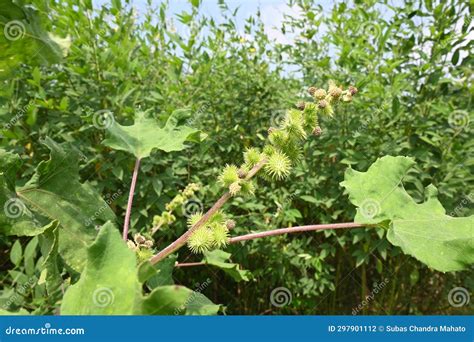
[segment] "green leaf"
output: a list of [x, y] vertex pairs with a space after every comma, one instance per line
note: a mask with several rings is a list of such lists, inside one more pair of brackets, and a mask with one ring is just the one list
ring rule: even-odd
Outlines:
[[40, 249], [44, 259], [43, 264], [43, 276], [45, 277], [46, 289], [48, 293], [48, 297], [52, 297], [59, 292], [62, 281], [58, 265], [59, 232], [59, 221], [53, 221], [45, 231], [44, 233], [39, 236]]
[[35, 235], [29, 242], [26, 246], [25, 248], [24, 255], [24, 261], [25, 271], [27, 275], [32, 276], [34, 275], [35, 271], [35, 263], [36, 251], [38, 243], [38, 239]]
[[318, 200], [315, 197], [307, 195], [303, 195], [299, 197], [301, 198], [301, 199], [307, 202], [315, 204], [318, 204]]
[[200, 293], [208, 284], [207, 282], [199, 287], [199, 291], [195, 292], [182, 286], [158, 286], [148, 297], [142, 297], [139, 279], [142, 281], [152, 276], [154, 272], [150, 272], [153, 267], [146, 263], [142, 264], [138, 273], [134, 251], [130, 250], [121, 238], [119, 231], [109, 222], [102, 227], [96, 240], [88, 250], [88, 259], [87, 264], [78, 282], [69, 287], [64, 297], [61, 309], [61, 315], [117, 315], [140, 314], [168, 314], [205, 315], [216, 314], [220, 308]]
[[199, 141], [199, 130], [185, 126], [177, 126], [177, 120], [175, 112], [169, 117], [164, 127], [160, 127], [155, 119], [146, 117], [144, 113], [137, 112], [134, 125], [130, 126], [122, 126], [114, 121], [108, 130], [108, 138], [103, 141], [104, 144], [114, 149], [126, 151], [133, 154], [136, 158], [141, 159], [149, 156], [153, 149], [159, 149], [167, 152], [176, 151], [180, 151], [186, 148], [185, 141]]
[[32, 5], [27, 6], [14, 4], [13, 0], [5, 0], [0, 8], [0, 25], [2, 32], [0, 36], [0, 79], [6, 78], [22, 63], [31, 64], [35, 65], [59, 62], [66, 53], [70, 46], [71, 42], [69, 38], [64, 39], [56, 37], [42, 29], [40, 17], [40, 12]]
[[158, 287], [148, 296], [143, 300], [141, 309], [142, 314], [149, 315], [213, 315], [217, 314], [220, 308], [220, 305], [216, 305], [200, 292], [193, 291], [185, 287], [173, 285], [171, 286], [164, 286]]
[[173, 285], [174, 281], [172, 275], [177, 257], [177, 255], [170, 255], [165, 259], [153, 265], [148, 261], [143, 262], [139, 267], [138, 274], [140, 283], [145, 283], [151, 289], [161, 286], [169, 285]]
[[122, 239], [119, 232], [113, 224], [108, 222], [101, 228], [96, 240], [87, 251], [87, 264], [78, 282], [68, 288], [64, 297], [61, 309], [61, 314], [66, 315], [126, 315], [135, 313], [140, 291], [140, 287], [136, 270], [136, 258], [134, 252], [130, 250]]
[[14, 265], [19, 266], [20, 263], [22, 258], [22, 248], [21, 244], [19, 240], [16, 240], [12, 247], [10, 254], [10, 259]]
[[0, 210], [0, 232], [5, 235], [26, 236], [34, 236], [42, 233], [48, 227], [41, 224], [44, 220], [40, 217], [33, 214], [21, 199], [16, 196], [15, 189], [16, 174], [20, 166], [20, 159], [18, 155], [0, 149], [0, 161], [3, 169], [0, 173], [0, 205], [3, 210]]
[[0, 316], [11, 316], [16, 315], [14, 316], [21, 315], [30, 315], [30, 314], [27, 310], [23, 309], [18, 310], [20, 311], [13, 312], [2, 309], [0, 309]]
[[411, 255], [432, 268], [443, 272], [464, 270], [474, 263], [474, 216], [458, 218], [454, 218], [446, 215], [445, 210], [437, 198], [437, 189], [431, 185], [426, 188], [427, 200], [419, 205], [403, 188], [402, 180], [415, 163], [412, 158], [386, 156], [379, 159], [371, 166], [367, 172], [359, 172], [349, 168], [345, 174], [345, 181], [340, 184], [347, 189], [350, 201], [358, 207], [355, 221], [360, 223], [375, 224], [388, 222], [389, 226], [387, 237], [392, 244], [398, 246], [407, 254]]
[[231, 263], [226, 261], [230, 258], [231, 254], [221, 250], [213, 250], [204, 253], [204, 258], [203, 260], [206, 264], [215, 266], [221, 269], [235, 280], [238, 281], [249, 281], [252, 276], [251, 272], [247, 270], [241, 270], [239, 264]]
[[78, 159], [77, 155], [70, 150], [64, 148], [47, 137], [43, 142], [51, 151], [49, 160], [41, 162], [37, 167], [34, 175], [26, 185], [16, 190], [18, 197], [35, 211], [40, 213], [52, 220], [58, 220], [61, 225], [59, 236], [59, 249], [60, 253], [67, 263], [75, 270], [81, 272], [86, 259], [86, 248], [94, 239], [96, 235], [96, 226], [108, 221], [115, 221], [115, 215], [108, 205], [91, 186], [86, 183], [80, 183], [77, 163]]

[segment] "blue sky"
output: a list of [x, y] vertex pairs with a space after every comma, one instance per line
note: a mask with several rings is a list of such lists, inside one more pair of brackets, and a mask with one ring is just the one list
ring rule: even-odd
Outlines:
[[[283, 19], [284, 14], [290, 12], [296, 14], [293, 10], [286, 5], [287, 0], [225, 0], [227, 6], [231, 9], [239, 8], [236, 18], [238, 29], [243, 31], [244, 20], [250, 16], [255, 14], [260, 7], [263, 20], [267, 33], [270, 37], [281, 41], [289, 38], [283, 36], [275, 27], [279, 27]], [[219, 23], [220, 11], [217, 0], [202, 0], [199, 12], [206, 16], [211, 16]], [[190, 11], [191, 6], [188, 0], [169, 0], [169, 6], [170, 12], [167, 14], [176, 14], [185, 11]], [[137, 10], [139, 21], [141, 15], [146, 12], [147, 0], [132, 0], [133, 7]], [[93, 0], [96, 7], [105, 4], [109, 4], [111, 0]], [[157, 6], [163, 1], [154, 0], [152, 4]], [[325, 0], [320, 3], [328, 5], [335, 3]], [[176, 19], [176, 25], [179, 26]]]

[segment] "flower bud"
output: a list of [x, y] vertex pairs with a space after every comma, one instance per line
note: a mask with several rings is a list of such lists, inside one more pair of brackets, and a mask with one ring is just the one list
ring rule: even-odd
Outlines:
[[145, 243], [146, 239], [140, 234], [135, 234], [134, 239], [135, 243], [140, 244], [141, 244]]
[[322, 134], [322, 130], [320, 126], [316, 126], [313, 131], [312, 134], [316, 136], [320, 136]]
[[317, 88], [315, 87], [310, 87], [308, 88], [308, 92], [311, 96], [315, 96], [314, 95], [317, 90]]
[[327, 101], [325, 100], [320, 100], [318, 104], [318, 107], [321, 109], [323, 109], [327, 107], [328, 105]]
[[235, 228], [236, 224], [237, 223], [233, 220], [230, 219], [225, 222], [227, 229], [230, 229], [228, 230]]
[[336, 99], [338, 99], [342, 93], [342, 90], [338, 87], [331, 87], [329, 90], [329, 95]]
[[357, 88], [353, 86], [349, 86], [348, 89], [349, 93], [352, 95], [354, 95], [358, 93], [358, 89]]
[[351, 94], [347, 94], [343, 96], [342, 100], [345, 102], [351, 102], [352, 100], [352, 96]]
[[129, 249], [135, 250], [137, 247], [133, 241], [129, 240], [127, 240], [127, 245]]
[[297, 103], [296, 106], [299, 110], [304, 110], [306, 105], [304, 101], [301, 101]]
[[314, 94], [314, 96], [315, 98], [320, 100], [325, 98], [327, 94], [325, 90], [323, 89], [318, 89]]

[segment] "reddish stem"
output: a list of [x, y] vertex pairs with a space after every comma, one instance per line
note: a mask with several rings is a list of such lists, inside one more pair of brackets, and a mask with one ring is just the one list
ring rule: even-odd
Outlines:
[[137, 178], [140, 165], [140, 160], [141, 159], [137, 158], [134, 169], [131, 182], [129, 195], [126, 212], [123, 230], [123, 240], [127, 242], [128, 236], [129, 225], [132, 207]]
[[362, 224], [351, 222], [347, 223], [325, 224], [314, 225], [298, 226], [286, 228], [282, 228], [261, 232], [248, 234], [231, 238], [230, 237], [229, 243], [234, 243], [242, 241], [265, 237], [285, 234], [290, 233], [302, 232], [309, 231], [315, 231], [332, 229], [351, 228], [358, 228], [367, 226], [367, 224]]
[[175, 267], [183, 267], [200, 266], [205, 265], [205, 263], [203, 262], [190, 262], [188, 263], [177, 263], [176, 262]]
[[[286, 228], [282, 228], [261, 232], [248, 234], [234, 237], [229, 239], [229, 243], [231, 244], [243, 241], [266, 237], [285, 234], [292, 233], [310, 231], [316, 231], [332, 229], [352, 228], [356, 228], [369, 227], [374, 225], [354, 223], [355, 222], [349, 222], [347, 223], [325, 224], [313, 225], [299, 226]], [[189, 263], [178, 263], [174, 266], [179, 267], [184, 267], [205, 265], [205, 262], [191, 262]]]
[[[206, 223], [231, 197], [230, 193], [226, 191], [221, 197], [203, 216], [197, 223], [178, 238], [173, 242], [154, 256], [150, 258], [150, 263], [155, 264], [166, 257], [182, 247], [187, 241], [194, 231], [195, 231]], [[266, 164], [267, 160], [263, 159], [252, 168], [248, 173], [244, 179], [248, 180], [251, 178]]]

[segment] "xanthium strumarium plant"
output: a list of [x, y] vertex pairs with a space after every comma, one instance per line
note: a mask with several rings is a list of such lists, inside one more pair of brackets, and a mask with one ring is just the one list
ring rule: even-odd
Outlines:
[[[65, 314], [208, 314], [215, 314], [221, 309], [202, 294], [180, 286], [173, 286], [171, 275], [176, 263], [176, 251], [186, 244], [193, 253], [204, 253], [203, 263], [219, 267], [236, 281], [248, 281], [252, 275], [229, 261], [230, 254], [220, 250], [228, 244], [263, 237], [289, 233], [337, 228], [376, 228], [385, 230], [388, 241], [432, 268], [444, 272], [465, 270], [474, 263], [474, 247], [473, 238], [474, 216], [455, 218], [446, 215], [443, 207], [436, 197], [436, 187], [426, 187], [427, 201], [419, 204], [403, 189], [402, 180], [415, 164], [413, 158], [387, 156], [379, 159], [364, 173], [349, 168], [341, 185], [346, 189], [350, 200], [357, 208], [356, 222], [285, 228], [233, 237], [229, 233], [237, 223], [227, 218], [222, 208], [226, 202], [236, 196], [253, 196], [256, 185], [254, 176], [259, 175], [266, 180], [280, 180], [289, 176], [292, 167], [302, 159], [302, 144], [311, 136], [319, 136], [322, 130], [319, 124], [320, 116], [332, 117], [338, 103], [351, 101], [357, 90], [354, 86], [344, 90], [331, 81], [327, 90], [310, 87], [309, 92], [314, 101], [306, 103], [301, 102], [287, 112], [278, 127], [269, 127], [268, 140], [261, 150], [255, 147], [249, 148], [244, 152], [242, 165], [226, 165], [217, 179], [225, 191], [209, 210], [191, 215], [188, 219], [188, 230], [165, 248], [157, 252], [152, 235], [169, 228], [176, 221], [175, 212], [200, 189], [200, 185], [191, 183], [167, 204], [164, 213], [154, 217], [152, 226], [148, 231], [134, 233], [133, 239], [129, 239], [129, 222], [140, 164], [155, 148], [165, 152], [182, 151], [190, 141], [200, 143], [206, 135], [193, 128], [177, 124], [185, 111], [174, 111], [163, 126], [143, 112], [137, 112], [133, 126], [123, 126], [115, 122], [109, 127], [104, 145], [131, 153], [136, 157], [121, 239], [116, 227], [117, 219], [107, 204], [89, 184], [80, 182], [76, 157], [65, 144], [59, 145], [47, 137], [43, 142], [50, 150], [50, 159], [39, 164], [32, 178], [24, 185], [16, 186], [16, 173], [21, 165], [19, 156], [0, 149], [0, 157], [3, 167], [0, 176], [0, 203], [20, 209], [21, 215], [0, 215], [0, 227], [5, 235], [38, 237], [43, 257], [43, 269], [41, 277], [53, 307], [61, 301], [60, 313]], [[64, 273], [68, 274], [69, 286], [62, 298]], [[101, 301], [104, 297], [112, 299], [105, 306]]]
[[[350, 102], [358, 90], [352, 86], [344, 90], [331, 81], [327, 90], [311, 87], [307, 90], [314, 100], [308, 103], [302, 102], [298, 103], [296, 107], [287, 111], [279, 127], [269, 127], [268, 132], [268, 141], [261, 152], [258, 148], [253, 147], [246, 150], [243, 156], [244, 163], [240, 166], [232, 165], [226, 165], [219, 176], [218, 181], [230, 196], [242, 195], [247, 196], [253, 196], [256, 185], [253, 176], [262, 169], [264, 178], [268, 180], [281, 180], [289, 176], [292, 166], [302, 159], [302, 145], [309, 136], [314, 135], [318, 136], [322, 133], [318, 118], [320, 114], [330, 117], [334, 115], [334, 107], [339, 102]], [[211, 249], [225, 247], [228, 242], [229, 228], [236, 224], [226, 220], [224, 215], [221, 211], [217, 211], [207, 218], [205, 224], [202, 213], [195, 214], [188, 221], [189, 228], [192, 232], [187, 241], [188, 247], [192, 252], [201, 253]]]

